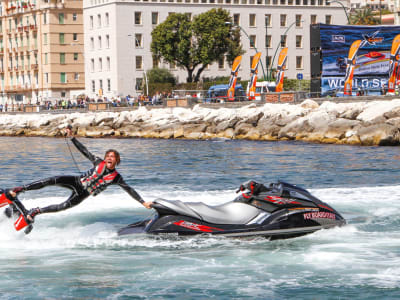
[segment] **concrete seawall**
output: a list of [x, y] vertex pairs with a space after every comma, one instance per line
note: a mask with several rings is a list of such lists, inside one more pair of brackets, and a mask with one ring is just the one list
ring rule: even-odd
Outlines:
[[400, 99], [393, 100], [343, 103], [336, 103], [326, 101], [320, 104], [312, 100], [306, 100], [299, 104], [268, 104], [258, 105], [254, 104], [226, 106], [220, 108], [197, 105], [192, 108], [151, 108], [141, 107], [137, 110], [113, 112], [60, 113], [0, 114], [0, 136], [46, 136], [53, 137], [62, 135], [62, 129], [71, 124], [76, 135], [90, 137], [162, 138], [205, 139], [220, 138], [258, 140], [300, 140], [310, 142], [361, 145], [400, 145]]

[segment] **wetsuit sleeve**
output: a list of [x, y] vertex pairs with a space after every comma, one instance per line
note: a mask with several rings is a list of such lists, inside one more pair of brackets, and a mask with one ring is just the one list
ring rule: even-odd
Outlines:
[[72, 142], [79, 151], [87, 158], [93, 163], [95, 163], [97, 159], [97, 157], [93, 155], [93, 154], [89, 152], [89, 150], [74, 137], [72, 137], [71, 140]]
[[136, 200], [141, 203], [143, 203], [145, 202], [139, 194], [131, 187], [126, 183], [122, 177], [122, 176], [119, 175], [118, 177], [119, 177], [116, 183], [117, 184], [127, 192], [130, 196]]

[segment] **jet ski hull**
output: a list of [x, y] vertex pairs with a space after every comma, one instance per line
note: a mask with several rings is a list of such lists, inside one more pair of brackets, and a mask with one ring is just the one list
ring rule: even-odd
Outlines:
[[191, 235], [210, 235], [232, 237], [250, 237], [254, 236], [264, 237], [272, 240], [292, 238], [312, 233], [318, 230], [330, 228], [346, 224], [346, 222], [340, 215], [330, 212], [311, 210], [302, 210], [295, 213], [289, 212], [279, 212], [268, 217], [260, 223], [247, 224], [243, 225], [225, 224], [216, 224], [205, 222], [201, 220], [186, 216], [178, 215], [161, 215], [157, 214], [153, 218], [131, 224], [119, 230], [118, 235], [139, 234], [172, 235], [188, 236]]

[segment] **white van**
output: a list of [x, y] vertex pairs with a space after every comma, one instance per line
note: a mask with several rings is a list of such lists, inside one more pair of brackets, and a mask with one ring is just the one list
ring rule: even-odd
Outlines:
[[[262, 93], [275, 92], [275, 88], [276, 86], [275, 82], [262, 81], [260, 82], [256, 82], [256, 89], [255, 94], [254, 96], [256, 101], [260, 101], [261, 99], [261, 95]], [[249, 81], [246, 92], [246, 95], [249, 96], [250, 81]]]

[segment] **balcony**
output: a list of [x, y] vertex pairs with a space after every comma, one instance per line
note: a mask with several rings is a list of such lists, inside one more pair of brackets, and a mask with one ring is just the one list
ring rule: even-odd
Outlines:
[[12, 67], [8, 67], [8, 71], [10, 72], [14, 69]]
[[1, 67], [0, 68], [0, 74], [3, 74], [4, 73], [4, 69]]
[[31, 27], [28, 26], [23, 26], [23, 30], [26, 32], [29, 32], [29, 28]]
[[31, 69], [34, 70], [38, 70], [38, 64], [31, 64]]
[[30, 30], [35, 31], [37, 31], [37, 25], [30, 25]]

